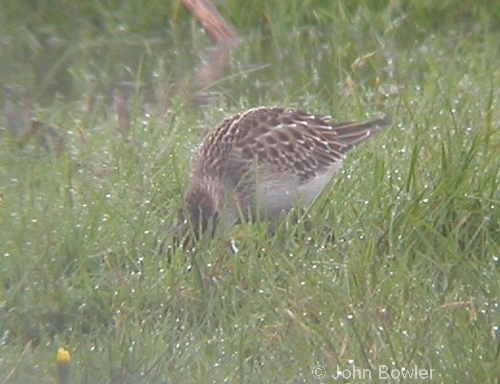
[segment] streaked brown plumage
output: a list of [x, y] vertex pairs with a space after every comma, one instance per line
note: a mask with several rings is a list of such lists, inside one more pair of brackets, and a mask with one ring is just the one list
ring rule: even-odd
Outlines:
[[298, 203], [305, 206], [313, 202], [340, 168], [346, 154], [390, 122], [384, 118], [366, 123], [336, 123], [330, 118], [290, 109], [273, 107], [252, 109], [228, 118], [215, 130], [208, 135], [192, 158], [190, 184], [185, 197], [188, 223], [197, 234], [209, 230], [213, 233], [225, 230], [240, 218], [256, 215], [261, 218], [275, 220], [281, 213], [289, 211]]

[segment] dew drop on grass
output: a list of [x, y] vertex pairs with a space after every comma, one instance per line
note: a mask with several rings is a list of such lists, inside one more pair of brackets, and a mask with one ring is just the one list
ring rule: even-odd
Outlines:
[[495, 340], [500, 338], [500, 327], [497, 325], [493, 325], [492, 327], [492, 331], [491, 331], [493, 339], [495, 339]]
[[131, 345], [128, 347], [128, 350], [129, 352], [133, 352], [134, 350], [135, 341], [132, 341]]

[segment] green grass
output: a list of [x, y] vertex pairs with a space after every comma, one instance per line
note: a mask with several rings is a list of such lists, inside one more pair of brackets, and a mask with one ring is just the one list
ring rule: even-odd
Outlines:
[[[243, 10], [241, 1], [224, 1], [219, 8], [246, 41], [235, 52], [226, 76], [208, 90], [222, 95], [204, 108], [194, 108], [189, 95], [199, 51], [211, 43], [180, 5], [148, 1], [139, 9], [126, 2], [88, 5], [39, 1], [38, 13], [14, 3], [0, 12], [2, 34], [11, 38], [26, 27], [19, 44], [4, 39], [4, 65], [0, 69], [6, 83], [18, 84], [32, 95], [38, 118], [61, 128], [70, 153], [58, 158], [31, 142], [21, 150], [4, 131], [0, 145], [0, 379], [1, 383], [56, 382], [55, 351], [63, 345], [72, 353], [71, 383], [334, 382], [334, 378], [315, 379], [310, 371], [320, 363], [329, 376], [349, 367], [373, 368], [371, 382], [378, 381], [378, 366], [434, 369], [433, 377], [419, 382], [497, 382], [500, 375], [500, 224], [499, 35], [497, 2], [430, 2], [393, 1], [386, 5], [363, 0], [350, 2], [308, 1], [288, 6], [256, 1]], [[224, 240], [200, 244], [194, 260], [180, 249], [170, 249], [171, 263], [157, 246], [171, 235], [186, 186], [190, 153], [206, 132], [228, 115], [256, 105], [287, 105], [334, 116], [337, 120], [368, 119], [383, 113], [390, 115], [394, 124], [348, 157], [343, 171], [307, 212], [309, 219], [297, 224], [284, 217], [275, 236], [269, 237], [266, 222], [235, 226], [229, 233], [239, 251], [234, 255]], [[119, 80], [138, 84], [132, 96], [133, 130], [129, 141], [116, 133], [109, 95]], [[50, 35], [66, 37], [57, 54], [44, 55]], [[35, 339], [36, 349], [27, 347]]]

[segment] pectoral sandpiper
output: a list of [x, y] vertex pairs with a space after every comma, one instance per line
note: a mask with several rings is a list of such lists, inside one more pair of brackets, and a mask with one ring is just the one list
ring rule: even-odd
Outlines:
[[273, 107], [263, 107], [249, 110], [227, 118], [221, 125], [207, 136], [192, 158], [190, 183], [185, 196], [186, 210], [186, 221], [197, 236], [203, 232], [220, 233], [240, 219], [257, 216], [272, 221], [298, 204], [306, 206], [313, 202], [340, 168], [346, 154], [389, 123], [388, 119], [382, 118], [366, 123], [350, 122], [337, 124], [331, 118], [307, 113], [296, 110]]

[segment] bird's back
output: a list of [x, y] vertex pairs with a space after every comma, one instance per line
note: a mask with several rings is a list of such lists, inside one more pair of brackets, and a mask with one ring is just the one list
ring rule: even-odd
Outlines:
[[347, 153], [382, 127], [388, 124], [387, 120], [381, 119], [368, 123], [336, 123], [329, 117], [315, 115], [292, 109], [272, 107], [252, 109], [228, 118], [207, 137], [193, 158], [192, 170], [223, 178], [237, 179], [254, 166], [266, 167], [273, 171], [294, 174], [300, 182], [304, 183], [324, 172], [337, 163], [341, 162]]

